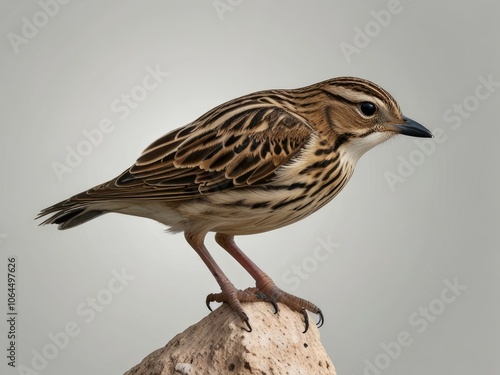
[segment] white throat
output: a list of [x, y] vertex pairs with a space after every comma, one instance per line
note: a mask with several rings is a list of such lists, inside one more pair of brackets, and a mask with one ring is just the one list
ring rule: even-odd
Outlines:
[[340, 153], [344, 155], [350, 163], [356, 164], [360, 157], [369, 150], [390, 138], [393, 135], [389, 132], [374, 132], [364, 137], [358, 138], [354, 138], [343, 144], [340, 148]]

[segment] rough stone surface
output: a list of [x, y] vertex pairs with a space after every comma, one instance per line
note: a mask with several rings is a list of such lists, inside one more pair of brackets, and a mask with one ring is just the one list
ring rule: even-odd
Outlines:
[[250, 319], [253, 331], [249, 333], [244, 330], [245, 325], [225, 303], [199, 322], [174, 337], [166, 346], [151, 353], [139, 364], [124, 374], [126, 375], [286, 375], [336, 375], [335, 369], [320, 341], [319, 332], [311, 316], [309, 330], [304, 335], [304, 324], [302, 315], [281, 304], [279, 313], [274, 315], [272, 305], [265, 303], [244, 304], [244, 308]]

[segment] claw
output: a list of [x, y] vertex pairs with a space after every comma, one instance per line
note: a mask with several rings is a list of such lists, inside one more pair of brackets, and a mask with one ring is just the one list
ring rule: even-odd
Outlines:
[[207, 294], [206, 301], [206, 305], [208, 309], [212, 312], [213, 311], [210, 305], [210, 303], [214, 301], [213, 296], [213, 294], [209, 294], [208, 296]]
[[306, 333], [309, 327], [309, 320], [307, 312], [308, 311], [304, 308], [302, 308], [302, 311], [301, 311], [304, 317], [305, 325], [305, 331], [304, 329], [303, 333]]
[[252, 332], [252, 328], [250, 324], [249, 323], [248, 318], [245, 320], [244, 321], [248, 328], [248, 330], [243, 328], [245, 331], [250, 333]]
[[[309, 321], [307, 311], [304, 307], [301, 311], [304, 317], [305, 325], [305, 329], [302, 333], [306, 333], [309, 327]], [[321, 310], [318, 307], [317, 315], [319, 315], [319, 319], [317, 323], [316, 324], [319, 329], [324, 323], [324, 316]]]
[[[307, 311], [304, 307], [302, 310], [303, 317], [304, 315], [305, 325], [305, 329], [302, 333], [306, 333], [309, 327], [309, 321]], [[317, 323], [316, 324], [319, 329], [324, 323], [324, 316], [321, 310], [318, 307], [317, 315], [319, 315], [319, 319]]]
[[275, 311], [274, 310], [274, 314], [276, 314], [279, 312], [279, 308], [275, 300], [274, 299], [267, 296], [263, 293], [261, 292], [257, 292], [255, 295], [258, 299], [271, 303]]
[[319, 308], [317, 313], [319, 316], [319, 320], [316, 324], [319, 329], [322, 325], [323, 325], [325, 320], [324, 321], [324, 316], [321, 310]]
[[273, 305], [274, 309], [275, 309], [274, 314], [277, 314], [279, 312], [279, 308], [276, 302], [277, 301], [275, 301], [271, 299], [268, 301]]

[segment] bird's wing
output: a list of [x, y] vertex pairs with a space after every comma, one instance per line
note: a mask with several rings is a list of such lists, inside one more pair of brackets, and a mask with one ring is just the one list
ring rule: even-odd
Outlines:
[[295, 157], [307, 143], [314, 130], [299, 117], [277, 106], [255, 101], [246, 105], [220, 106], [210, 111], [191, 124], [168, 133], [147, 147], [134, 165], [115, 179], [74, 197], [83, 200], [136, 198], [178, 200], [229, 189], [264, 185], [274, 178], [276, 170]]

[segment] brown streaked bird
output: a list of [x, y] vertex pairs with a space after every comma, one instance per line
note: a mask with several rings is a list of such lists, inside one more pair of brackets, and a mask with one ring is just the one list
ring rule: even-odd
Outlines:
[[[320, 315], [319, 326], [323, 321], [321, 310], [313, 303], [284, 292], [234, 244], [234, 236], [259, 233], [276, 229], [299, 221], [317, 210], [333, 199], [350, 179], [357, 161], [368, 150], [397, 134], [419, 137], [432, 137], [431, 132], [420, 124], [404, 116], [392, 96], [376, 84], [360, 78], [340, 77], [297, 89], [259, 91], [221, 104], [187, 125], [167, 133], [147, 147], [135, 163], [116, 178], [42, 210], [37, 218], [53, 214], [41, 224], [58, 224], [58, 229], [68, 229], [84, 223], [103, 214], [113, 212], [150, 218], [166, 225], [171, 232], [183, 232], [187, 241], [198, 254], [214, 276], [221, 289], [220, 293], [207, 295], [207, 302], [227, 302], [252, 331], [241, 302], [270, 301], [276, 309], [278, 301], [303, 314], [307, 331], [308, 325], [307, 311]], [[208, 232], [214, 232], [217, 243], [236, 259], [255, 280], [257, 286], [244, 290], [237, 290], [214, 260], [203, 243]]]

